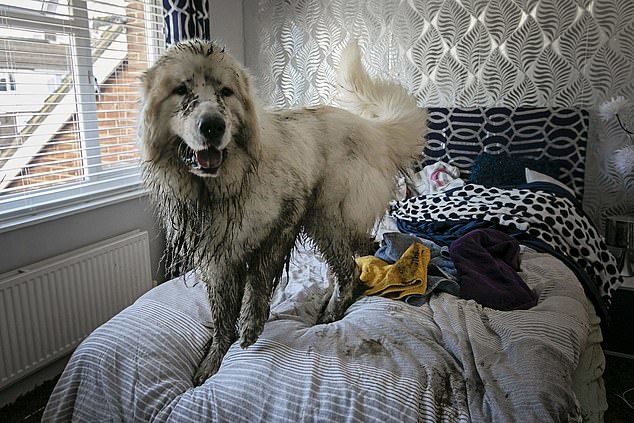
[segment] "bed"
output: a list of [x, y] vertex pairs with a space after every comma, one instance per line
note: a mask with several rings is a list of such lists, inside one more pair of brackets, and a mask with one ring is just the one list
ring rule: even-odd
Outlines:
[[[230, 349], [218, 373], [196, 388], [191, 380], [209, 339], [207, 295], [195, 272], [159, 285], [91, 334], [75, 351], [47, 405], [43, 421], [498, 421], [601, 421], [607, 406], [602, 378], [604, 359], [601, 347], [601, 320], [620, 279], [608, 269], [614, 258], [606, 255], [598, 233], [585, 231], [583, 251], [570, 249], [580, 238], [570, 235], [543, 240], [544, 217], [537, 213], [526, 215], [522, 205], [544, 198], [583, 224], [589, 222], [575, 202], [582, 194], [588, 113], [578, 110], [518, 109], [431, 109], [429, 143], [419, 167], [441, 159], [459, 166], [467, 179], [478, 154], [503, 151], [521, 157], [560, 159], [561, 180], [571, 189], [570, 195], [546, 182], [531, 186], [489, 187], [469, 183], [455, 190], [408, 198], [392, 206], [402, 232], [421, 230], [423, 221], [438, 220], [445, 213], [434, 206], [445, 204], [459, 215], [444, 218], [454, 222], [467, 218], [529, 234], [521, 248], [521, 278], [538, 299], [530, 309], [499, 311], [442, 291], [431, 295], [422, 306], [375, 296], [364, 296], [352, 305], [341, 320], [327, 325], [316, 325], [319, 312], [328, 297], [328, 270], [310, 246], [298, 245], [285, 280], [274, 295], [270, 318], [258, 342], [244, 351], [235, 343]], [[509, 196], [501, 205], [495, 201]]]

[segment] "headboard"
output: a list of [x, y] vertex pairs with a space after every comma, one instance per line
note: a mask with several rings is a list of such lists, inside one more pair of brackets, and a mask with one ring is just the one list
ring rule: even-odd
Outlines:
[[484, 151], [490, 154], [508, 154], [515, 157], [538, 159], [559, 160], [561, 165], [561, 181], [571, 187], [581, 197], [583, 193], [587, 141], [588, 137], [589, 114], [587, 110], [576, 109], [524, 108], [513, 109], [500, 107], [467, 109], [455, 108], [428, 108], [428, 141], [419, 168], [440, 160], [444, 161], [460, 168], [464, 178], [469, 175], [471, 166], [477, 155]]

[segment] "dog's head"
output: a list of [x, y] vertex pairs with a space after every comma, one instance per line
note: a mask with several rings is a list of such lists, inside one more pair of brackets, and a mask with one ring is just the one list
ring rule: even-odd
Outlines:
[[142, 93], [143, 111], [141, 130], [143, 160], [155, 161], [165, 157], [173, 158], [177, 156], [181, 163], [192, 173], [201, 177], [216, 177], [228, 172], [232, 162], [241, 161], [240, 155], [256, 156], [259, 151], [257, 113], [252, 94], [249, 75], [235, 59], [214, 43], [201, 40], [190, 40], [170, 47], [144, 75]]

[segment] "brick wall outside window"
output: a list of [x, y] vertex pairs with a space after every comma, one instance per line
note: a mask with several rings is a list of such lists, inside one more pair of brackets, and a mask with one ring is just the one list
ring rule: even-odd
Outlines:
[[[127, 49], [127, 58], [118, 66], [101, 86], [96, 102], [99, 133], [103, 168], [108, 169], [120, 166], [129, 166], [135, 162], [131, 161], [120, 164], [121, 160], [138, 158], [136, 142], [136, 128], [139, 103], [139, 78], [143, 71], [147, 69], [147, 55], [145, 35], [143, 28], [144, 17], [143, 4], [131, 1], [127, 8], [127, 15], [133, 25], [126, 26]], [[50, 140], [21, 172], [19, 178], [8, 187], [23, 187], [27, 190], [29, 185], [39, 183], [52, 186], [74, 177], [82, 176], [81, 144], [79, 137], [79, 127], [77, 116], [73, 114], [61, 129]]]

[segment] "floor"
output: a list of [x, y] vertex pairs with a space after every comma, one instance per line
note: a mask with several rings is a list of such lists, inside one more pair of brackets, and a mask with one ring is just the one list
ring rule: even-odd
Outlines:
[[[634, 422], [634, 360], [606, 355], [606, 369], [604, 374], [604, 378], [606, 386], [606, 393], [609, 407], [605, 417], [605, 423], [623, 423]], [[623, 397], [632, 405], [629, 407], [622, 397]], [[628, 390], [630, 390], [627, 394], [623, 394]]]
[[[606, 360], [605, 382], [609, 408], [605, 416], [605, 423], [623, 423], [634, 422], [634, 385], [634, 360], [616, 357], [607, 355]], [[0, 409], [0, 422], [13, 423], [31, 423], [40, 422], [45, 406], [57, 380], [52, 380], [20, 398], [13, 404]], [[629, 407], [621, 397], [627, 389], [632, 389], [625, 397], [633, 406]]]
[[20, 397], [11, 405], [0, 408], [0, 422], [12, 423], [16, 422], [25, 423], [33, 423], [40, 422], [48, 399], [58, 379], [54, 379], [45, 383], [26, 395]]

